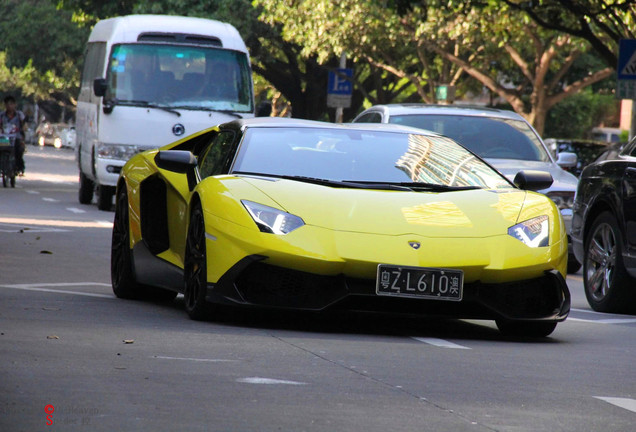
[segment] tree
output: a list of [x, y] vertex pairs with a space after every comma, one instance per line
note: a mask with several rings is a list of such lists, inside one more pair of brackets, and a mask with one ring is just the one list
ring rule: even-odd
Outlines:
[[541, 27], [586, 40], [605, 62], [607, 66], [615, 68], [617, 64], [617, 44], [620, 39], [636, 39], [636, 2], [632, 0], [541, 0], [537, 1], [519, 0], [502, 0], [512, 8], [523, 12]]
[[85, 41], [88, 35], [87, 30], [79, 29], [71, 21], [71, 14], [64, 11], [58, 11], [52, 3], [35, 0], [0, 0], [0, 50], [6, 53], [0, 59], [0, 66], [8, 76], [0, 79], [0, 85], [4, 88], [39, 101], [52, 98], [60, 104], [74, 105], [74, 101], [79, 85], [79, 74], [78, 63], [81, 58]]
[[539, 132], [543, 131], [547, 113], [552, 106], [578, 91], [611, 75], [613, 69], [606, 67], [573, 81], [567, 72], [587, 48], [584, 40], [543, 29], [521, 12], [510, 9], [501, 4], [473, 6], [463, 2], [431, 0], [425, 3], [405, 0], [388, 1], [368, 0], [334, 2], [327, 0], [255, 0], [266, 10], [261, 19], [282, 24], [284, 38], [304, 46], [304, 55], [317, 54], [320, 61], [342, 51], [347, 51], [400, 78], [408, 79], [415, 87], [423, 102], [432, 102], [435, 84], [444, 82], [461, 85], [464, 75], [472, 77], [510, 104], [514, 110], [529, 120]]

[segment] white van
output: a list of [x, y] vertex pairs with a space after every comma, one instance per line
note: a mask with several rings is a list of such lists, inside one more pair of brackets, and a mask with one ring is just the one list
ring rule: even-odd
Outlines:
[[129, 158], [138, 152], [168, 144], [181, 137], [235, 118], [254, 117], [253, 83], [247, 49], [237, 30], [229, 24], [207, 19], [161, 15], [131, 15], [103, 20], [96, 24], [90, 35], [86, 50], [76, 117], [76, 156], [80, 173], [79, 202], [85, 204], [92, 203], [93, 193], [97, 191], [98, 207], [103, 210], [110, 210], [117, 180], [122, 167]]

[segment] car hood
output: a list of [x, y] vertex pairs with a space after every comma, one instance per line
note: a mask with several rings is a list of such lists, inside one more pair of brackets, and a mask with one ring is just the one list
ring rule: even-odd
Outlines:
[[570, 191], [575, 192], [577, 187], [578, 180], [575, 176], [559, 167], [556, 163], [537, 161], [529, 161], [513, 159], [497, 159], [485, 158], [486, 161], [511, 181], [513, 181], [517, 173], [522, 170], [537, 170], [549, 172], [552, 176], [554, 181], [551, 187], [540, 191], [544, 193], [551, 191]]
[[[483, 190], [458, 191], [438, 193], [339, 188], [324, 186], [289, 180], [270, 180], [255, 178], [242, 179], [262, 192], [286, 211], [302, 218], [306, 224], [334, 230], [392, 235], [416, 234], [431, 237], [486, 237], [506, 233], [508, 228], [517, 223], [519, 215], [528, 195], [526, 191], [511, 189], [498, 191]], [[542, 196], [533, 194], [534, 199], [546, 200]]]

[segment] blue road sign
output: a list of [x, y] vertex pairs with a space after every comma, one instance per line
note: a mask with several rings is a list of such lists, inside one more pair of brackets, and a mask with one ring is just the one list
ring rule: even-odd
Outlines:
[[619, 52], [617, 70], [617, 97], [623, 99], [636, 99], [636, 39], [622, 39], [619, 43]]
[[329, 71], [328, 78], [328, 89], [327, 94], [344, 95], [351, 95], [353, 87], [352, 83], [353, 73], [353, 69], [349, 68], [343, 68], [335, 70]]
[[619, 45], [618, 70], [618, 79], [636, 79], [636, 39], [621, 39]]

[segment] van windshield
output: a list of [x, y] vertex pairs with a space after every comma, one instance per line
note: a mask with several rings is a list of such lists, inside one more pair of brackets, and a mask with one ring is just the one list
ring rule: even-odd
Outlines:
[[118, 103], [144, 106], [150, 103], [172, 108], [203, 109], [237, 112], [253, 112], [253, 103], [250, 68], [246, 54], [238, 51], [207, 47], [168, 45], [156, 44], [122, 44], [114, 46], [110, 55], [107, 75], [108, 89], [105, 97]]

